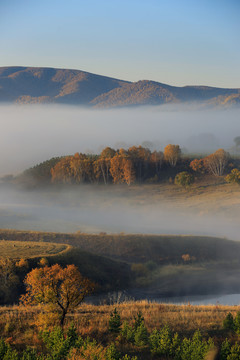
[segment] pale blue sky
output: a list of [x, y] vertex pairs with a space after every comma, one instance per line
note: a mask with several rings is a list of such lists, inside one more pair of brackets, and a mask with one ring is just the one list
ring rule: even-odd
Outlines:
[[179, 86], [195, 84], [225, 87], [240, 87], [240, 0], [98, 0], [0, 0], [0, 66], [8, 66], [12, 65], [72, 68], [132, 81], [143, 79], [148, 79]]

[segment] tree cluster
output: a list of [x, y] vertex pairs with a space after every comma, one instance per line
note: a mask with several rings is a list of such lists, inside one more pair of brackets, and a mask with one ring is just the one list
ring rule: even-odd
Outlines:
[[[223, 149], [219, 149], [213, 153], [203, 158], [197, 158], [181, 156], [181, 150], [179, 145], [168, 144], [163, 151], [157, 150], [152, 151], [146, 147], [140, 146], [133, 146], [123, 150], [123, 148], [116, 150], [110, 147], [106, 147], [99, 155], [93, 154], [76, 153], [75, 155], [70, 155], [57, 158], [53, 158], [25, 171], [19, 181], [29, 186], [43, 185], [51, 183], [54, 184], [125, 184], [130, 185], [134, 183], [141, 183], [145, 182], [152, 183], [168, 180], [184, 187], [191, 185], [195, 179], [191, 176], [195, 174], [200, 175], [210, 174], [214, 176], [223, 176], [230, 162], [230, 154]], [[231, 162], [237, 163], [237, 160], [231, 159]], [[181, 172], [181, 177], [174, 178]], [[240, 164], [235, 164], [237, 168]]]
[[111, 183], [118, 184], [125, 183], [129, 185], [136, 181], [141, 182], [154, 176], [159, 178], [163, 164], [167, 166], [175, 167], [180, 157], [181, 152], [179, 146], [170, 144], [165, 147], [164, 152], [158, 151], [151, 152], [149, 149], [141, 146], [133, 146], [126, 150], [125, 149], [115, 150], [109, 147], [105, 148], [100, 155], [88, 155], [80, 153], [60, 159], [51, 170], [52, 180], [53, 183], [102, 183], [107, 184]]
[[205, 173], [208, 172], [213, 175], [216, 176], [222, 176], [228, 163], [230, 156], [228, 152], [227, 152], [223, 149], [218, 149], [217, 151], [201, 159], [195, 159], [190, 163], [190, 167], [193, 171], [201, 173]]

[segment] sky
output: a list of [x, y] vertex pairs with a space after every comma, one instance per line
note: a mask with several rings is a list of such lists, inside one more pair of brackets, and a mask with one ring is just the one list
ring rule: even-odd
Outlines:
[[1, 51], [0, 66], [38, 66], [77, 69], [130, 81], [136, 81], [144, 79], [153, 80], [178, 86], [191, 85], [205, 85], [234, 88], [240, 88], [240, 72], [239, 68], [240, 58], [240, 0], [92, 0], [43, 0], [39, 1], [27, 0], [0, 0], [0, 45]]

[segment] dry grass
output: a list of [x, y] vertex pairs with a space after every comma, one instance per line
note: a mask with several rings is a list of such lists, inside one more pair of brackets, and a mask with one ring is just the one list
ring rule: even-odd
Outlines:
[[140, 310], [143, 315], [146, 325], [149, 331], [167, 325], [173, 330], [185, 335], [190, 334], [199, 329], [204, 333], [209, 334], [223, 330], [222, 323], [228, 312], [230, 312], [234, 315], [240, 310], [240, 306], [216, 306], [208, 305], [194, 306], [190, 304], [183, 305], [161, 304], [144, 300], [143, 301], [133, 302], [128, 302], [116, 305], [103, 305], [99, 306], [89, 305], [82, 305], [69, 319], [73, 317], [79, 331], [89, 335], [98, 334], [100, 338], [107, 332], [110, 312], [116, 307], [121, 317], [122, 322], [126, 320], [130, 323], [134, 323], [134, 318]]
[[[193, 306], [190, 304], [182, 305], [160, 304], [143, 301], [137, 302], [127, 302], [120, 304], [94, 306], [96, 305], [82, 304], [74, 313], [67, 315], [67, 326], [73, 321], [79, 333], [83, 336], [88, 336], [93, 337], [104, 343], [109, 341], [108, 323], [110, 314], [116, 306], [122, 321], [127, 321], [132, 324], [136, 315], [140, 310], [144, 317], [146, 326], [149, 331], [167, 324], [173, 331], [177, 331], [182, 335], [190, 336], [195, 330], [200, 329], [203, 335], [215, 337], [217, 339], [224, 339], [226, 335], [221, 324], [229, 311], [235, 316], [240, 309], [240, 306]], [[31, 308], [27, 308], [20, 306], [14, 306], [10, 307], [0, 307], [0, 335], [19, 348], [23, 348], [28, 345], [41, 346], [38, 337], [39, 328], [37, 325], [37, 315], [42, 311], [40, 307]]]
[[72, 248], [68, 245], [52, 243], [37, 242], [27, 241], [21, 242], [23, 241], [12, 241], [0, 240], [0, 258], [6, 258], [6, 257], [15, 259], [22, 258], [44, 257], [47, 256], [60, 255]]

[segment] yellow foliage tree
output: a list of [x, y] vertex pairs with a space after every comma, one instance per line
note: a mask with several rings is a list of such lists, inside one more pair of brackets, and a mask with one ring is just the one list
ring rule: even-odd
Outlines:
[[164, 149], [164, 159], [173, 167], [175, 167], [179, 159], [181, 154], [181, 150], [179, 146], [180, 145], [176, 145], [168, 144]]
[[36, 268], [28, 273], [25, 279], [26, 290], [26, 294], [20, 298], [21, 302], [28, 304], [46, 304], [53, 312], [57, 311], [60, 315], [60, 323], [63, 327], [66, 314], [77, 307], [82, 302], [86, 295], [90, 294], [94, 288], [94, 284], [88, 279], [83, 277], [75, 265], [69, 265], [64, 269], [60, 265], [56, 264], [50, 267]]

